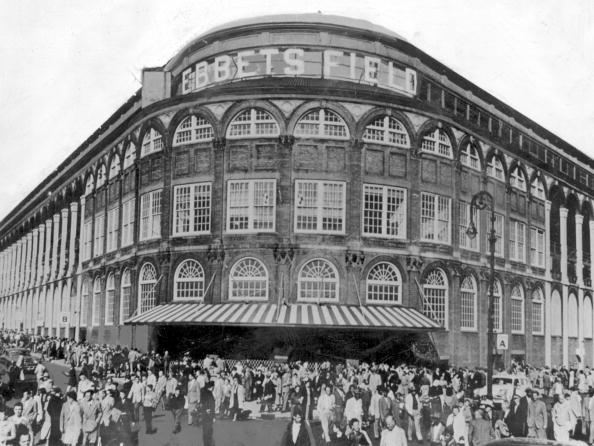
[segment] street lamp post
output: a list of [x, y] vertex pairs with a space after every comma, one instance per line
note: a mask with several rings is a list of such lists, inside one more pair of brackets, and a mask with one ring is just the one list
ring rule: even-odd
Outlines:
[[495, 266], [495, 245], [497, 240], [495, 228], [495, 216], [494, 201], [492, 195], [485, 191], [480, 191], [473, 196], [470, 207], [470, 222], [466, 232], [469, 238], [474, 239], [478, 231], [473, 216], [474, 209], [482, 210], [489, 207], [491, 212], [490, 218], [491, 222], [491, 226], [488, 239], [490, 251], [490, 265], [488, 307], [487, 352], [487, 396], [492, 399], [493, 361], [493, 334], [494, 330], [493, 309], [493, 298], [495, 274], [494, 268]]

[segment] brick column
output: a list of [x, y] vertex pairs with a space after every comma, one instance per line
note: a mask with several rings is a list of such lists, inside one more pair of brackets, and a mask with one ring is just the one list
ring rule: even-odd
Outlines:
[[44, 275], [44, 256], [45, 230], [45, 226], [42, 222], [38, 228], [39, 232], [39, 245], [37, 261], [37, 271], [36, 284], [38, 287], [42, 283]]
[[583, 245], [582, 235], [583, 215], [576, 213], [575, 216], [575, 222], [576, 230], [575, 228], [576, 240], [576, 268], [577, 284], [581, 289], [584, 283], [583, 272]]
[[[82, 242], [80, 247], [79, 245], [79, 252], [77, 266], [77, 274], [80, 274], [82, 267], [82, 259], [86, 256], [82, 255], [85, 249], [86, 237], [89, 235], [84, 232], [84, 227], [86, 200], [83, 195], [80, 199], [81, 206], [80, 213], [80, 224], [79, 224], [81, 236], [80, 239]], [[80, 293], [77, 293], [78, 297], [80, 297]]]
[[56, 213], [53, 217], [54, 224], [53, 231], [52, 256], [51, 254], [51, 265], [50, 280], [54, 280], [57, 276], [58, 268], [58, 244], [60, 224], [60, 214]]
[[584, 367], [586, 353], [584, 347], [584, 319], [583, 315], [584, 303], [584, 290], [581, 285], [578, 289], [577, 301], [578, 305], [578, 347], [582, 352], [582, 361], [577, 365], [581, 371]]
[[59, 264], [58, 277], [64, 277], [66, 273], [67, 250], [68, 232], [68, 215], [69, 213], [68, 208], [64, 208], [61, 212], [62, 219], [61, 228], [61, 236], [60, 259]]
[[53, 219], [47, 219], [45, 225], [46, 230], [45, 258], [44, 274], [43, 279], [43, 283], [47, 283], [50, 279], [50, 275], [51, 273], [50, 269], [51, 255], [52, 227]]
[[563, 365], [567, 367], [569, 366], [569, 355], [568, 348], [569, 350], [568, 335], [568, 325], [569, 321], [568, 316], [568, 296], [569, 292], [567, 283], [563, 283], [562, 288], [562, 338], [563, 356], [562, 354], [563, 361]]
[[77, 237], [78, 210], [78, 204], [75, 200], [75, 202], [70, 203], [70, 213], [71, 217], [70, 222], [70, 240], [69, 244], [68, 265], [68, 270], [67, 275], [71, 277], [75, 270], [76, 254], [75, 249]]
[[32, 232], [33, 238], [33, 244], [31, 262], [31, 270], [30, 279], [29, 283], [31, 288], [35, 287], [37, 279], [37, 271], [39, 252], [38, 244], [39, 234], [39, 228], [34, 228]]
[[568, 208], [561, 207], [559, 211], [560, 215], [560, 234], [561, 262], [561, 267], [562, 283], [568, 283], [568, 270], [567, 266], [568, 258], [567, 233], [567, 226]]
[[29, 232], [26, 236], [25, 265], [24, 269], [23, 284], [23, 290], [27, 290], [29, 288], [30, 280], [31, 268], [32, 246], [33, 243], [32, 238], [32, 232]]
[[16, 292], [20, 291], [22, 283], [22, 279], [23, 257], [23, 237], [17, 243], [17, 254], [15, 272], [15, 283], [16, 285], [14, 291]]

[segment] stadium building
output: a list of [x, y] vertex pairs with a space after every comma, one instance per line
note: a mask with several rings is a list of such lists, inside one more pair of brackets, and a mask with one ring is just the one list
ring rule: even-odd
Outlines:
[[[260, 17], [231, 23], [214, 29], [193, 40], [162, 67], [143, 69], [142, 87], [0, 222], [0, 321], [3, 327], [97, 342], [174, 350], [177, 346], [208, 339], [213, 349], [270, 343], [269, 354], [282, 352], [288, 343], [327, 357], [369, 352], [383, 341], [431, 339], [440, 358], [461, 365], [486, 365], [490, 212], [474, 212], [479, 235], [468, 238], [471, 198], [482, 189], [494, 197], [497, 238], [495, 246], [494, 331], [508, 335], [509, 349], [496, 352], [501, 363], [517, 357], [536, 365], [574, 363], [576, 352], [594, 365], [592, 279], [594, 160], [467, 80], [391, 31], [360, 20], [318, 14]], [[341, 351], [339, 339], [350, 339], [357, 347]], [[327, 339], [331, 352], [319, 340]]]

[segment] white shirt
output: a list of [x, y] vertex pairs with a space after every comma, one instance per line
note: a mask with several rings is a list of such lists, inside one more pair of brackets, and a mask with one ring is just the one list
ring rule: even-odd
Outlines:
[[401, 427], [395, 426], [391, 431], [387, 429], [383, 430], [381, 436], [380, 446], [407, 446], [407, 440], [405, 432]]
[[301, 425], [294, 422], [292, 424], [292, 438], [294, 444], [295, 442], [296, 444], [299, 433]]

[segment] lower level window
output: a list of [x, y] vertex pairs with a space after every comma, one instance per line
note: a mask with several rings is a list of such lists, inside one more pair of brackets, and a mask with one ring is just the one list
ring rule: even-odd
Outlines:
[[398, 269], [392, 263], [386, 262], [381, 262], [374, 266], [370, 271], [367, 278], [367, 301], [375, 303], [400, 303], [400, 290], [402, 281]]
[[145, 263], [140, 271], [139, 280], [139, 308], [138, 313], [141, 314], [153, 308], [156, 304], [156, 296], [157, 278], [156, 271], [153, 265], [149, 263]]
[[238, 261], [231, 269], [229, 280], [229, 300], [266, 300], [268, 297], [268, 271], [262, 262], [254, 258], [245, 258]]
[[315, 259], [308, 262], [302, 267], [298, 277], [298, 296], [300, 300], [315, 301], [334, 301], [338, 300], [339, 281], [338, 273], [335, 267], [329, 262], [323, 259]]

